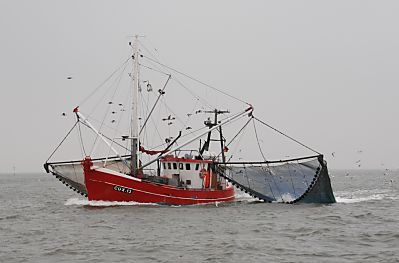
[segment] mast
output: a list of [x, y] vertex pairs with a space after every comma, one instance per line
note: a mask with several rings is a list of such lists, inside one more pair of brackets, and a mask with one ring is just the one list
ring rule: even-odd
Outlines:
[[138, 121], [139, 117], [138, 114], [139, 108], [138, 110], [139, 105], [138, 100], [139, 102], [139, 56], [138, 39], [138, 35], [134, 35], [133, 54], [133, 81], [132, 104], [131, 127], [131, 175], [136, 176], [138, 171], [139, 165], [138, 155], [139, 133], [139, 125]]

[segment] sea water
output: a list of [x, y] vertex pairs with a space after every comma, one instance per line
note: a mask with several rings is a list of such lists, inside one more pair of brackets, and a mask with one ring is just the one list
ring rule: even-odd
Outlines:
[[331, 170], [330, 174], [337, 203], [330, 205], [306, 204], [270, 204], [259, 202], [238, 191], [236, 202], [188, 206], [164, 206], [151, 204], [100, 202], [91, 202], [67, 188], [49, 174], [32, 174], [0, 175], [0, 262], [273, 262], [399, 262], [399, 171], [365, 170], [337, 171]]

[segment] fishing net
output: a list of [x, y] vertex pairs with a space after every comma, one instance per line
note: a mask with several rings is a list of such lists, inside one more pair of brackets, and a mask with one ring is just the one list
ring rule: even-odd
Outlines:
[[[70, 187], [73, 190], [87, 197], [87, 188], [86, 190], [84, 175], [82, 161], [70, 161], [68, 162], [62, 162], [46, 163], [45, 166], [46, 171], [51, 173], [63, 183]], [[127, 158], [124, 159], [124, 164], [120, 159], [116, 159], [115, 158], [109, 158], [93, 159], [93, 167], [103, 167], [115, 171], [122, 173], [126, 173], [130, 160]]]
[[254, 197], [258, 198], [267, 202], [274, 202], [295, 203], [300, 201], [307, 203], [332, 203], [336, 201], [332, 192], [326, 164], [323, 159], [322, 155], [281, 161], [235, 163], [227, 163], [220, 168], [222, 176], [233, 183], [237, 187]]

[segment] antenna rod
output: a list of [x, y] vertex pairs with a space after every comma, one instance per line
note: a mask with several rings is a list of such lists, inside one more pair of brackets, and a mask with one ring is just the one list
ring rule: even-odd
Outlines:
[[209, 132], [211, 132], [216, 129], [217, 129], [223, 125], [225, 125], [242, 116], [244, 116], [244, 114], [252, 115], [253, 107], [251, 106], [244, 111], [236, 114], [226, 119], [220, 123], [214, 126], [208, 130], [193, 138], [187, 141], [179, 146], [164, 153], [159, 156], [153, 160], [141, 166], [141, 168], [142, 168], [146, 167], [160, 159], [167, 155], [168, 155], [182, 148], [196, 140], [205, 135]]

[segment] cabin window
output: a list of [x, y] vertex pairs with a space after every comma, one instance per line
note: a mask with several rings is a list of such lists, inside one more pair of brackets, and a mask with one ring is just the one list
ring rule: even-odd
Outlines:
[[173, 169], [176, 170], [177, 170], [177, 163], [173, 163]]
[[191, 185], [191, 180], [186, 180], [186, 185]]
[[191, 168], [190, 163], [186, 163], [186, 170], [191, 170]]
[[163, 169], [166, 169], [166, 163], [162, 163], [163, 165]]
[[168, 169], [171, 169], [171, 163], [168, 163]]
[[197, 163], [195, 167], [195, 170], [199, 170], [199, 165], [201, 164]]
[[183, 163], [179, 163], [179, 169], [182, 170], [184, 169]]

